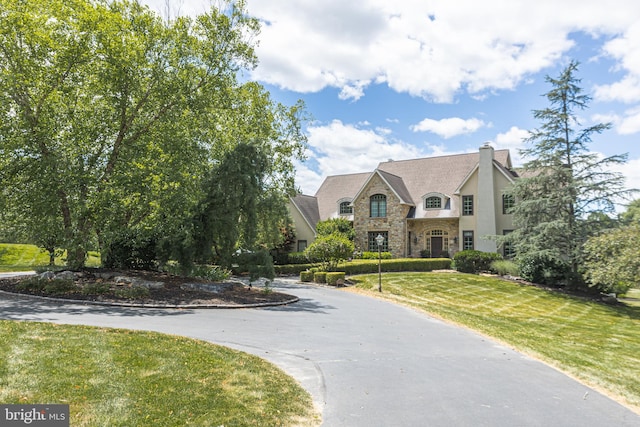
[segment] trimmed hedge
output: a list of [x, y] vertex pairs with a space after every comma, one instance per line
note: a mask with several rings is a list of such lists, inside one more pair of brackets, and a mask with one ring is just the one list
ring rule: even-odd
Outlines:
[[[420, 272], [424, 272], [442, 269], [451, 269], [451, 260], [447, 258], [432, 258], [428, 259], [416, 258], [398, 258], [400, 259], [381, 260], [381, 270], [384, 272], [403, 272], [407, 271]], [[378, 271], [378, 260], [355, 260], [339, 266], [347, 275], [377, 273]]]
[[[402, 271], [424, 272], [443, 269], [451, 269], [451, 259], [447, 258], [399, 258], [395, 259], [381, 260], [381, 268], [383, 272], [404, 272]], [[343, 271], [348, 275], [378, 273], [378, 259], [375, 260], [355, 260], [339, 264], [338, 268]], [[275, 265], [276, 274], [281, 275], [299, 275], [302, 271], [316, 269], [318, 264], [300, 264], [296, 265]]]
[[333, 286], [344, 285], [345, 276], [345, 272], [328, 272], [326, 276], [326, 283]]
[[[372, 260], [370, 259], [378, 260], [379, 256], [378, 252], [371, 252], [365, 251], [360, 254], [357, 258], [359, 259]], [[380, 254], [380, 258], [383, 259], [392, 259], [392, 254], [389, 252], [381, 252]]]
[[319, 283], [326, 283], [327, 281], [327, 272], [323, 271], [318, 271], [314, 273], [313, 274], [313, 278], [314, 282]]
[[311, 271], [303, 271], [301, 272], [300, 273], [300, 281], [303, 282], [309, 282], [313, 281], [314, 275], [315, 274]]

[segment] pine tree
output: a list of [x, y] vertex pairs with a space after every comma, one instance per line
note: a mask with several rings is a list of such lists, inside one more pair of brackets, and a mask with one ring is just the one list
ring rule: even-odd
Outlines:
[[582, 283], [580, 272], [583, 245], [593, 228], [588, 225], [590, 213], [613, 213], [616, 200], [630, 192], [624, 189], [624, 179], [622, 175], [611, 170], [611, 166], [626, 162], [627, 154], [601, 158], [599, 154], [590, 152], [588, 146], [594, 136], [612, 127], [610, 123], [599, 123], [582, 129], [577, 113], [587, 108], [591, 98], [584, 94], [576, 74], [579, 63], [572, 61], [555, 79], [547, 76], [546, 80], [553, 88], [544, 95], [549, 101], [549, 107], [534, 111], [534, 117], [541, 122], [540, 127], [532, 131], [525, 142], [531, 147], [521, 150], [524, 158], [529, 159], [513, 189], [517, 202], [513, 212], [517, 230], [509, 235], [508, 240], [514, 243], [518, 254], [517, 258], [525, 272], [539, 280], [550, 282]]

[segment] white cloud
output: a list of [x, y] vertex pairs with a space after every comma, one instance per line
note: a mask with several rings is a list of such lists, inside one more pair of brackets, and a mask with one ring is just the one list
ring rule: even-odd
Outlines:
[[507, 132], [498, 134], [495, 139], [495, 143], [494, 144], [497, 149], [509, 149], [511, 154], [511, 159], [514, 166], [517, 167], [523, 165], [523, 160], [519, 153], [519, 150], [525, 148], [524, 140], [529, 136], [529, 131], [513, 126]]
[[605, 114], [594, 114], [591, 119], [596, 123], [612, 123], [615, 132], [621, 135], [630, 135], [640, 132], [640, 106], [624, 111], [622, 115], [613, 113]]
[[[531, 75], [553, 64], [572, 47], [571, 32], [582, 31], [598, 36], [605, 34], [612, 36], [605, 49], [605, 54], [614, 58], [632, 75], [640, 75], [639, 30], [640, 3], [635, 0], [564, 0], [538, 0], [535, 4], [508, 0], [459, 0], [452, 2], [445, 0], [424, 1], [420, 0], [361, 0], [357, 2], [346, 2], [342, 0], [249, 0], [249, 12], [270, 24], [263, 27], [257, 52], [261, 62], [254, 75], [256, 79], [300, 92], [315, 92], [327, 87], [337, 87], [343, 99], [359, 99], [370, 82], [385, 83], [392, 89], [439, 102], [451, 102], [459, 92], [466, 91], [477, 98], [494, 89], [511, 89]], [[612, 97], [617, 89], [613, 86], [609, 89], [602, 87], [601, 93], [611, 92]], [[619, 85], [633, 84], [632, 79]]]
[[345, 174], [372, 171], [377, 167], [378, 163], [391, 159], [399, 160], [419, 157], [423, 155], [416, 147], [390, 139], [390, 132], [386, 129], [373, 129], [363, 128], [336, 120], [326, 125], [315, 125], [308, 128], [309, 162], [318, 165], [313, 167], [318, 171], [313, 171], [311, 167], [305, 164], [298, 165], [296, 179], [305, 194], [314, 194], [324, 178], [329, 175]]
[[475, 118], [465, 120], [460, 118], [455, 117], [436, 120], [426, 118], [416, 125], [411, 126], [411, 130], [415, 132], [429, 132], [434, 133], [446, 139], [456, 136], [475, 132], [486, 125], [483, 121]]
[[626, 73], [622, 79], [609, 85], [602, 85], [596, 86], [594, 95], [597, 100], [604, 101], [620, 101], [626, 103], [631, 103], [640, 102], [640, 22], [636, 13], [636, 22], [632, 25], [619, 37], [617, 37], [606, 43], [603, 48], [603, 53], [608, 56], [613, 58], [618, 61], [620, 69]]

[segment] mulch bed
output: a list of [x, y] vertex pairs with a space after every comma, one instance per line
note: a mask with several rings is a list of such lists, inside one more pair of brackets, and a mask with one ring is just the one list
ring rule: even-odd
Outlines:
[[[142, 271], [125, 271], [107, 270], [111, 272], [117, 272], [119, 276], [124, 276], [152, 282], [163, 282], [163, 286], [149, 288], [149, 294], [142, 298], [127, 298], [117, 294], [117, 291], [132, 285], [124, 283], [115, 283], [115, 281], [98, 277], [96, 273], [108, 271], [100, 269], [87, 269], [82, 272], [81, 277], [77, 277], [74, 282], [78, 286], [78, 290], [59, 295], [31, 289], [27, 290], [16, 289], [17, 284], [29, 279], [24, 277], [0, 279], [0, 290], [13, 293], [80, 301], [93, 301], [102, 303], [133, 304], [163, 306], [197, 305], [208, 306], [241, 306], [255, 304], [281, 303], [293, 300], [294, 296], [278, 292], [270, 291], [266, 292], [262, 289], [252, 288], [238, 282], [215, 283], [217, 291], [213, 292], [185, 286], [191, 284], [211, 284], [208, 280], [176, 276], [165, 273]], [[83, 286], [98, 284], [108, 286], [109, 291], [96, 294], [81, 292]]]

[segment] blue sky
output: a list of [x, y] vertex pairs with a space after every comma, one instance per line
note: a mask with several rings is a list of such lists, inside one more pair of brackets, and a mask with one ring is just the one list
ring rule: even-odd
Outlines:
[[[509, 148], [516, 165], [522, 162], [517, 150], [524, 147], [522, 139], [540, 123], [534, 120], [532, 111], [548, 105], [542, 95], [550, 89], [544, 76], [556, 77], [572, 58], [581, 62], [578, 76], [585, 92], [593, 98], [589, 109], [579, 113], [582, 126], [611, 121], [613, 129], [595, 137], [590, 149], [603, 155], [629, 153], [629, 163], [618, 170], [626, 176], [628, 188], [640, 188], [640, 4], [635, 0], [539, 0], [535, 2], [515, 0], [353, 0], [247, 0], [248, 11], [263, 22], [256, 51], [260, 62], [250, 76], [264, 85], [276, 100], [291, 105], [298, 99], [304, 100], [313, 119], [306, 129], [309, 138], [308, 161], [297, 165], [297, 184], [305, 194], [313, 194], [327, 175], [371, 171], [380, 161], [395, 160], [475, 151], [488, 140], [496, 148]], [[207, 0], [170, 0], [168, 4], [173, 14], [197, 14], [207, 9]], [[144, 0], [151, 8], [166, 14], [166, 0]]]

